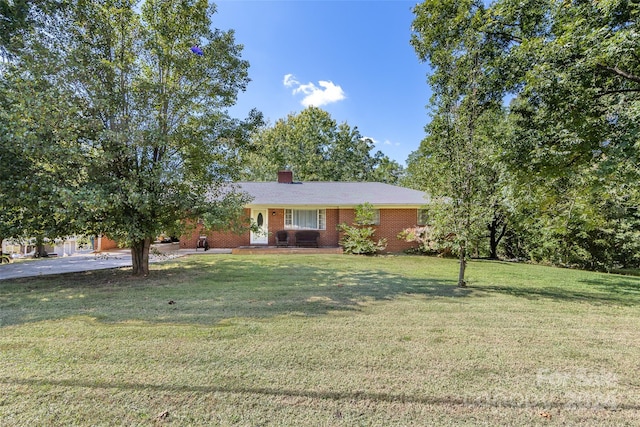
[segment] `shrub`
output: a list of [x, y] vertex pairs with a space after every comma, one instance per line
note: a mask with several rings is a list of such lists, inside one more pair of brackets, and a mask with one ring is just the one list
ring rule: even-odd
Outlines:
[[414, 249], [410, 251], [414, 253], [421, 253], [429, 255], [434, 255], [449, 256], [454, 255], [453, 250], [453, 241], [455, 237], [453, 234], [443, 235], [436, 234], [433, 228], [428, 226], [418, 226], [405, 229], [398, 234], [396, 238], [409, 242], [415, 242], [419, 245]]
[[370, 226], [374, 223], [375, 211], [372, 205], [368, 203], [364, 203], [355, 207], [355, 218], [353, 226], [344, 223], [338, 225], [338, 229], [343, 235], [341, 242], [344, 252], [350, 254], [372, 255], [387, 248], [387, 240], [383, 238], [376, 242], [374, 239], [375, 229]]

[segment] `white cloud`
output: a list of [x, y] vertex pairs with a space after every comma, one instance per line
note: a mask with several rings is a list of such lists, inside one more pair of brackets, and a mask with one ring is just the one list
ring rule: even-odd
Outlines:
[[371, 137], [362, 137], [365, 138], [370, 139], [376, 145], [380, 145], [393, 146], [397, 147], [401, 145], [400, 143], [396, 142], [395, 143], [387, 139], [382, 142], [381, 141]]
[[374, 145], [376, 145], [380, 142], [379, 141], [372, 137], [364, 136], [360, 139], [364, 140], [368, 140], [367, 139], [371, 141]]
[[288, 74], [284, 76], [283, 84], [287, 87], [295, 86], [299, 86], [300, 84], [296, 79], [294, 75], [292, 74]]
[[340, 101], [346, 98], [345, 94], [341, 87], [330, 81], [319, 81], [317, 86], [313, 83], [301, 84], [291, 73], [284, 76], [283, 84], [287, 87], [293, 87], [292, 93], [295, 95], [299, 93], [305, 95], [301, 102], [303, 106], [307, 107], [312, 105], [318, 107]]

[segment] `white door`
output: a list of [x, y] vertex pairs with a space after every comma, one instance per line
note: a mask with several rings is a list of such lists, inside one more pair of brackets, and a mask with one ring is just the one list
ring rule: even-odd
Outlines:
[[250, 237], [250, 244], [268, 244], [268, 213], [266, 209], [252, 209], [251, 214], [252, 223], [258, 227], [258, 231], [252, 231]]

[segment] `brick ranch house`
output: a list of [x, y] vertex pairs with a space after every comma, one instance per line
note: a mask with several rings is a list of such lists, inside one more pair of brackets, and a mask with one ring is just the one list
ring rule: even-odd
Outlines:
[[[398, 240], [397, 236], [403, 229], [422, 224], [422, 207], [429, 202], [424, 192], [377, 182], [294, 182], [292, 171], [280, 171], [277, 182], [242, 182], [237, 184], [241, 190], [251, 195], [252, 201], [244, 207], [245, 214], [264, 231], [260, 233], [247, 232], [241, 235], [225, 232], [206, 232], [200, 224], [192, 233], [180, 237], [180, 248], [197, 248], [199, 240], [205, 236], [210, 248], [235, 248], [247, 246], [276, 246], [276, 232], [286, 230], [292, 238], [298, 230], [317, 230], [320, 236], [319, 247], [338, 247], [341, 237], [336, 226], [341, 223], [353, 224], [355, 214], [355, 207], [364, 203], [371, 203], [377, 211], [377, 220], [375, 238], [387, 238], [387, 252], [400, 252], [415, 246], [415, 243]], [[295, 247], [295, 238], [289, 244]]]

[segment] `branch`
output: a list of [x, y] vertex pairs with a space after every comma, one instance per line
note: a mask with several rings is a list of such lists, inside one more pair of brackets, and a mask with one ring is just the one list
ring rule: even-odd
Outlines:
[[496, 244], [498, 244], [504, 236], [506, 234], [508, 223], [506, 222], [504, 222], [502, 228], [502, 229], [498, 236], [496, 240]]
[[598, 97], [604, 96], [610, 94], [623, 93], [627, 93], [640, 92], [640, 88], [636, 88], [638, 89], [626, 89], [614, 90], [610, 90], [599, 93], [595, 95]]
[[640, 76], [637, 76], [629, 73], [616, 67], [610, 67], [603, 64], [597, 64], [598, 66], [619, 76], [623, 77], [627, 79], [635, 82], [640, 83]]
[[500, 31], [489, 31], [485, 34], [492, 36], [496, 36], [505, 40], [509, 42], [515, 42], [519, 44], [522, 44], [523, 39], [520, 37], [515, 36], [506, 32]]

